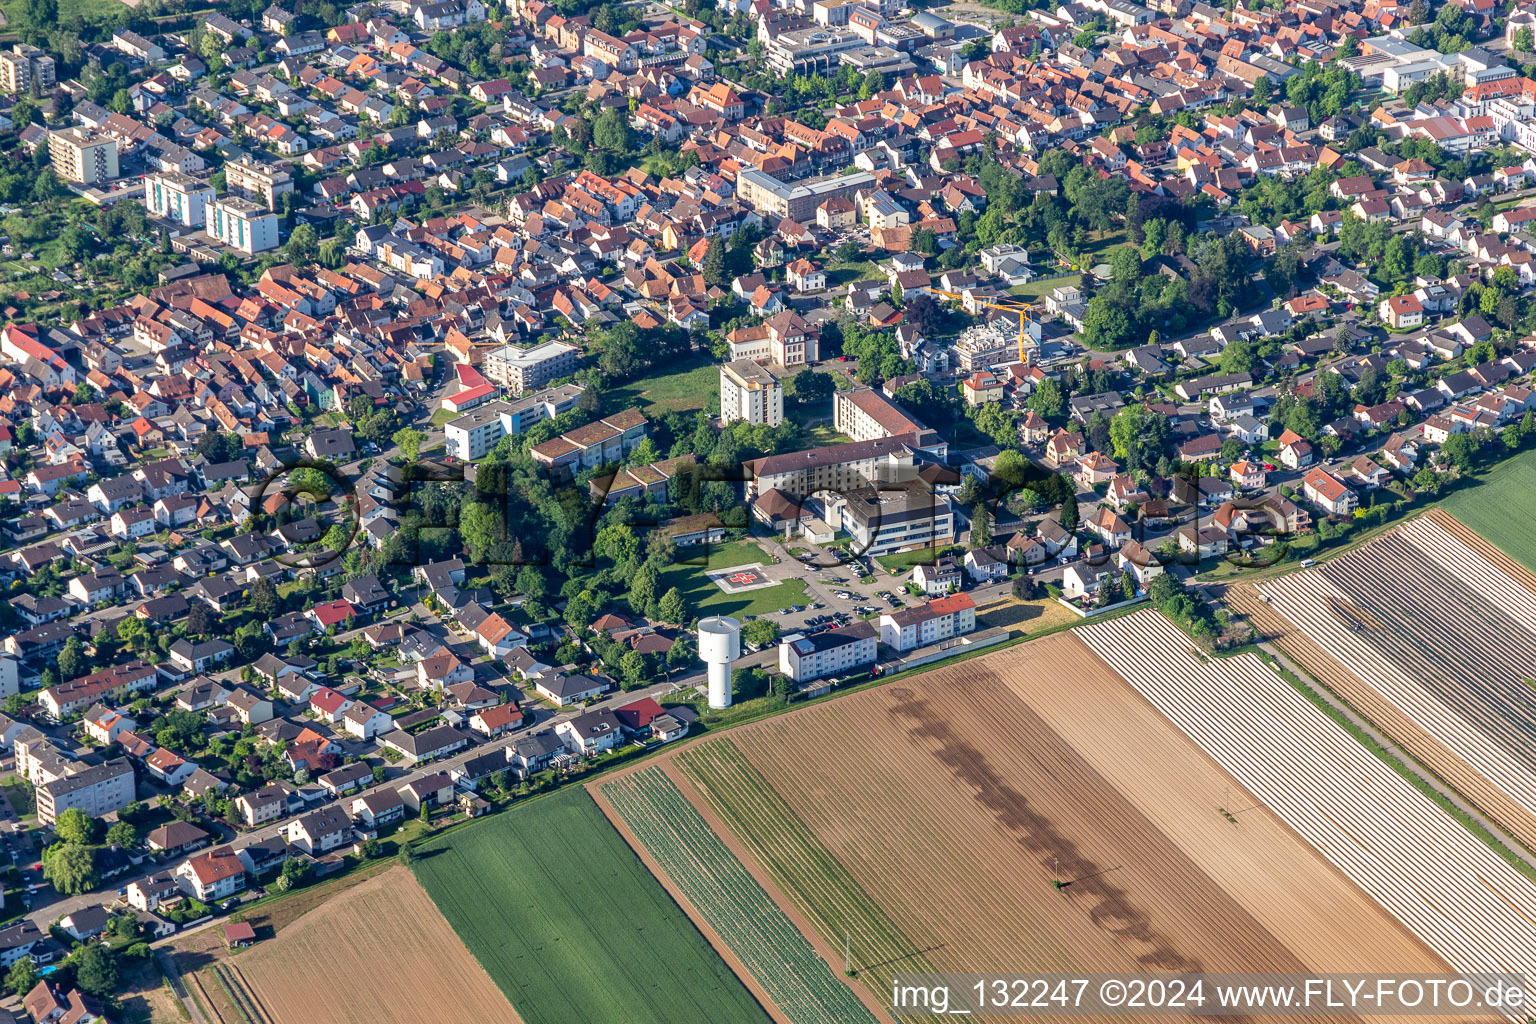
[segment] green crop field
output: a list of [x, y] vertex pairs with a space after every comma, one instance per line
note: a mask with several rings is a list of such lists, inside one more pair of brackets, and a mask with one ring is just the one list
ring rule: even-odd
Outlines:
[[689, 776], [737, 838], [743, 842], [776, 883], [829, 942], [847, 935], [861, 979], [880, 997], [888, 993], [893, 972], [920, 973], [934, 970], [890, 918], [879, 908], [831, 852], [805, 827], [793, 810], [729, 739], [724, 738], [690, 748], [676, 757], [676, 764]]
[[769, 1016], [630, 849], [583, 788], [573, 788], [459, 830], [421, 847], [413, 868], [422, 884], [464, 943], [507, 996], [525, 1024], [672, 1024], [680, 1020], [768, 1024]]
[[1536, 450], [1518, 456], [1500, 465], [1479, 483], [1460, 490], [1448, 497], [1442, 504], [1446, 511], [1530, 570], [1536, 571], [1536, 508], [1532, 505], [1536, 492]]
[[842, 983], [804, 937], [659, 768], [648, 768], [602, 786], [602, 793], [657, 862], [793, 1024], [873, 1024], [875, 1017], [850, 989]]

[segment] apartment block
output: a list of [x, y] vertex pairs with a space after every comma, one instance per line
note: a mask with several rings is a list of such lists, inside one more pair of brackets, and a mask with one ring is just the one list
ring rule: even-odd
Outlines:
[[534, 424], [545, 419], [551, 419], [574, 408], [585, 389], [578, 385], [568, 384], [544, 390], [514, 402], [491, 402], [445, 424], [446, 455], [466, 461], [477, 460], [493, 450], [503, 436], [519, 436]]
[[953, 594], [933, 600], [924, 605], [902, 609], [882, 615], [880, 621], [881, 641], [898, 651], [904, 652], [970, 633], [976, 626], [975, 603], [968, 594]]
[[36, 790], [37, 813], [41, 824], [51, 824], [67, 809], [80, 808], [93, 817], [98, 817], [130, 804], [136, 796], [133, 766], [126, 758], [116, 758], [103, 764], [86, 767], [76, 773], [39, 785]]
[[149, 174], [145, 180], [145, 207], [152, 216], [166, 218], [188, 228], [203, 228], [207, 222], [208, 207], [215, 201], [216, 194], [211, 184], [204, 180], [183, 173], [162, 171]]
[[749, 360], [737, 360], [720, 366], [721, 417], [724, 424], [744, 420], [755, 425], [779, 426], [783, 419], [783, 388], [780, 379], [769, 369]]
[[9, 93], [19, 95], [29, 93], [35, 83], [39, 92], [49, 92], [56, 83], [56, 72], [54, 59], [39, 48], [23, 44], [15, 44], [10, 51], [0, 52], [0, 88]]
[[224, 165], [226, 187], [232, 194], [261, 203], [269, 210], [276, 211], [279, 196], [294, 191], [295, 187], [292, 176], [287, 170], [259, 163], [247, 156]]
[[252, 201], [238, 197], [224, 197], [211, 204], [208, 228], [208, 234], [229, 246], [251, 255], [278, 247], [278, 218], [270, 210]]
[[487, 352], [480, 369], [485, 378], [517, 393], [531, 391], [546, 387], [553, 380], [574, 373], [578, 366], [579, 348], [553, 340], [530, 347], [506, 345]]
[[87, 185], [93, 185], [112, 180], [119, 176], [118, 144], [116, 139], [77, 127], [71, 127], [49, 133], [49, 152], [55, 172], [63, 179]]
[[798, 683], [856, 670], [875, 664], [877, 657], [878, 639], [874, 625], [868, 621], [858, 621], [841, 628], [807, 636], [788, 637], [779, 646], [780, 671]]

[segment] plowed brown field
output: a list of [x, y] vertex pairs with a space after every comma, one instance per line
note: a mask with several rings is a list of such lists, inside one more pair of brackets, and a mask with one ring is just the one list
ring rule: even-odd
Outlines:
[[408, 869], [396, 866], [300, 917], [276, 936], [225, 961], [256, 1000], [263, 1017], [272, 1024], [422, 1024], [433, 1021], [472, 1020], [498, 1024], [518, 1024], [519, 1019], [497, 986], [469, 953]]
[[[961, 972], [1010, 971], [1381, 971], [1447, 971], [1444, 963], [1266, 811], [1071, 634], [1061, 634], [740, 729], [727, 739], [741, 750], [815, 838], [828, 849], [934, 969]], [[1234, 825], [1218, 810], [1225, 803], [1238, 817]], [[1058, 892], [1053, 878], [1071, 883]]]

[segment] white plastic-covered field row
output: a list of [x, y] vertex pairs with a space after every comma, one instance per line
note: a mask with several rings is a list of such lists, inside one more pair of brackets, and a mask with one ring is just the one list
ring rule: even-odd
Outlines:
[[[1418, 548], [1424, 556], [1454, 575], [1532, 633], [1536, 635], [1536, 602], [1529, 591], [1482, 555], [1428, 516], [1419, 516], [1402, 526], [1395, 532]], [[1437, 613], [1455, 616], [1456, 609], [1434, 609]]]
[[1472, 723], [1425, 688], [1423, 680], [1413, 678], [1354, 631], [1331, 610], [1333, 602], [1350, 602], [1350, 596], [1326, 579], [1313, 572], [1293, 573], [1266, 583], [1259, 588], [1276, 612], [1286, 617], [1326, 651], [1452, 753], [1528, 810], [1536, 811], [1536, 772], [1509, 752], [1528, 741], [1514, 721], [1487, 714], [1480, 725]]
[[1374, 756], [1253, 655], [1221, 659], [1195, 654], [1190, 640], [1158, 613], [1145, 612], [1079, 629], [1078, 634], [1107, 663], [1256, 797], [1452, 966], [1463, 973], [1510, 972], [1536, 976], [1536, 887]]

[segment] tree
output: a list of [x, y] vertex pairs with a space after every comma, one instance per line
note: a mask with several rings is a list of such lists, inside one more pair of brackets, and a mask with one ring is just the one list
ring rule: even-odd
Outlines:
[[[271, 621], [281, 613], [281, 600], [271, 579], [263, 578], [257, 580], [252, 586], [251, 595], [252, 609], [258, 621]], [[125, 618], [124, 622], [131, 621]]]
[[79, 989], [100, 999], [111, 995], [117, 984], [119, 973], [117, 964], [112, 954], [103, 945], [89, 945], [75, 955], [76, 984]]
[[773, 644], [778, 637], [779, 631], [777, 625], [771, 619], [760, 617], [747, 622], [742, 631], [742, 640], [761, 649]]
[[294, 228], [285, 247], [285, 252], [291, 262], [298, 266], [302, 266], [312, 261], [318, 253], [318, 236], [314, 226], [302, 223]]
[[409, 463], [418, 460], [422, 444], [426, 437], [425, 433], [412, 428], [407, 427], [397, 430], [392, 436], [392, 441], [400, 449], [403, 456]]
[[129, 848], [137, 845], [139, 838], [137, 829], [131, 823], [120, 821], [110, 826], [106, 831], [106, 843], [123, 848]]
[[1065, 413], [1066, 400], [1060, 386], [1055, 380], [1048, 378], [1042, 380], [1028, 400], [1029, 408], [1042, 417], [1048, 419], [1059, 418]]
[[686, 610], [682, 594], [677, 587], [672, 587], [661, 598], [658, 608], [658, 616], [661, 621], [673, 624], [682, 624], [686, 622]]
[[8, 972], [5, 981], [6, 987], [14, 996], [24, 996], [36, 986], [38, 978], [35, 962], [29, 957], [24, 956], [15, 962]]
[[593, 143], [597, 148], [616, 153], [627, 153], [633, 148], [633, 139], [626, 112], [615, 106], [604, 111], [597, 119], [593, 128]]
[[70, 636], [58, 656], [57, 662], [60, 678], [64, 680], [72, 680], [85, 674], [87, 663], [82, 642], [78, 637]]
[[91, 847], [70, 843], [57, 845], [44, 855], [43, 875], [61, 894], [76, 895], [93, 889], [97, 882], [94, 855]]
[[210, 605], [198, 599], [190, 604], [187, 620], [187, 628], [189, 633], [200, 636], [210, 635], [218, 629], [220, 624], [220, 618]]
[[1252, 370], [1255, 362], [1255, 357], [1251, 343], [1245, 339], [1239, 338], [1228, 343], [1221, 351], [1218, 362], [1223, 373], [1230, 374], [1246, 373]]
[[632, 649], [624, 652], [619, 663], [619, 671], [626, 685], [638, 685], [646, 680], [648, 672], [645, 656], [640, 652]]
[[802, 405], [816, 405], [831, 399], [835, 390], [835, 385], [831, 375], [808, 369], [804, 369], [797, 373], [791, 380], [796, 401]]
[[712, 237], [708, 245], [701, 269], [702, 274], [707, 284], [718, 286], [723, 286], [728, 283], [726, 276], [726, 253], [725, 244], [719, 235]]
[[75, 807], [64, 810], [55, 821], [55, 834], [63, 843], [87, 845], [94, 841], [97, 828], [97, 821], [81, 808]]
[[1536, 40], [1533, 40], [1533, 29], [1529, 26], [1523, 26], [1516, 31], [1513, 40], [1514, 49], [1523, 53], [1530, 53], [1536, 50]]
[[985, 502], [979, 500], [971, 510], [971, 545], [973, 549], [985, 548], [992, 543], [991, 524]]

